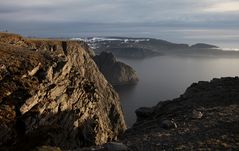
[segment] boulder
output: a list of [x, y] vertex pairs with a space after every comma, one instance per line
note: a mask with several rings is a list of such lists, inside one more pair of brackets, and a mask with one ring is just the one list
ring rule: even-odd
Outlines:
[[168, 129], [177, 128], [177, 124], [172, 120], [164, 120], [160, 122], [160, 127], [164, 129]]
[[192, 118], [197, 119], [198, 119], [202, 118], [203, 114], [201, 111], [193, 110], [192, 113]]

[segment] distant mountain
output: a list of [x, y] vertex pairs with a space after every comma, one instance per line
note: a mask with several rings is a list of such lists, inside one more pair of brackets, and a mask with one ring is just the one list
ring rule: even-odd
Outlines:
[[158, 52], [149, 47], [145, 45], [145, 42], [147, 42], [151, 40], [147, 38], [136, 38], [116, 37], [94, 37], [90, 37], [88, 38], [75, 38], [72, 40], [81, 40], [85, 42], [94, 50], [96, 54], [99, 54], [104, 51], [108, 52], [112, 52], [115, 56], [119, 57], [134, 58], [142, 58], [150, 56], [160, 55], [162, 54]]
[[202, 43], [198, 43], [196, 44], [195, 44], [191, 46], [190, 47], [190, 48], [194, 48], [207, 49], [220, 48], [218, 46], [207, 44]]
[[197, 55], [195, 56], [202, 55], [206, 55], [204, 56], [213, 55], [222, 55], [235, 56], [235, 55], [239, 56], [239, 52], [233, 51], [223, 51], [217, 46], [209, 44], [202, 43], [198, 43], [190, 46], [187, 44], [181, 44], [169, 42], [164, 40], [149, 38], [139, 38], [117, 37], [89, 37], [87, 38], [74, 38], [71, 40], [80, 40], [84, 41], [94, 50], [96, 54], [99, 54], [104, 51], [108, 52], [112, 52], [116, 57], [133, 58], [142, 58], [155, 56], [162, 55]]

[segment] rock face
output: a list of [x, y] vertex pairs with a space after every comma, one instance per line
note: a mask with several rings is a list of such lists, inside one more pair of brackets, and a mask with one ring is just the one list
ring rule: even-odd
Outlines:
[[103, 51], [100, 55], [96, 55], [94, 58], [94, 60], [96, 63], [99, 69], [103, 74], [108, 81], [113, 85], [120, 85], [131, 84], [135, 84], [138, 82], [138, 78], [135, 71], [134, 71], [132, 67], [121, 62], [116, 61], [116, 59], [113, 55], [112, 53], [104, 52]]
[[119, 135], [123, 133], [126, 128], [118, 95], [100, 72], [94, 62], [91, 58], [92, 52], [85, 43], [69, 41], [26, 39], [18, 35], [2, 33], [0, 33], [0, 150], [28, 150], [33, 147], [40, 145], [49, 145], [58, 146], [64, 149], [72, 149], [78, 147], [102, 144], [112, 140], [116, 140]]
[[130, 150], [144, 151], [167, 150], [237, 150], [239, 147], [239, 77], [229, 78], [214, 79], [209, 82], [200, 82], [192, 84], [183, 95], [171, 101], [166, 101], [158, 103], [157, 105], [151, 108], [144, 108], [138, 109], [136, 113], [138, 117], [137, 121], [132, 128], [128, 129], [122, 138], [122, 142], [127, 145]]

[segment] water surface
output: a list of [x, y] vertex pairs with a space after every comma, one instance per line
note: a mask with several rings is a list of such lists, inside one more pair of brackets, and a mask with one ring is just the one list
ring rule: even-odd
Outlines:
[[140, 107], [152, 106], [156, 105], [159, 101], [163, 101], [169, 99], [176, 98], [185, 91], [187, 87], [191, 85], [193, 82], [202, 81], [207, 81], [216, 78], [228, 76], [239, 76], [239, 59], [235, 58], [195, 57], [169, 56], [160, 56], [158, 57], [148, 58], [140, 60], [124, 59], [122, 58], [118, 59], [122, 61], [133, 67], [136, 71], [138, 75], [140, 80], [137, 86], [127, 86], [115, 88], [119, 93], [121, 100], [127, 124], [130, 126], [135, 122], [136, 118], [134, 111]]

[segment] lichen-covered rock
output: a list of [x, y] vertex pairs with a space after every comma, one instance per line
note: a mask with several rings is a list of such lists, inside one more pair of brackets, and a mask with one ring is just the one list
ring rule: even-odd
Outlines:
[[17, 150], [27, 150], [38, 145], [49, 145], [58, 146], [64, 149], [70, 149], [83, 146], [96, 145], [102, 144], [112, 140], [116, 140], [119, 135], [123, 133], [126, 128], [122, 111], [118, 95], [100, 72], [89, 54], [90, 50], [86, 44], [82, 42], [51, 40], [26, 39], [18, 35], [2, 33], [0, 35], [0, 148], [11, 150], [19, 149]]
[[107, 52], [103, 52], [99, 55], [94, 56], [94, 60], [96, 63], [99, 69], [103, 74], [108, 81], [113, 85], [120, 85], [135, 84], [138, 82], [138, 78], [133, 68], [128, 65], [118, 61], [116, 59], [113, 55], [112, 53]]

